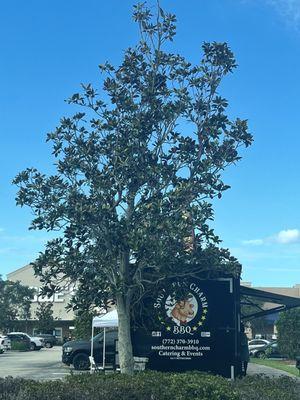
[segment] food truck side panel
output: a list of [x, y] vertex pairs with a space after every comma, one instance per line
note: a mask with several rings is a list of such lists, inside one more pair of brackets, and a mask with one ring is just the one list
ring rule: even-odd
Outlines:
[[158, 291], [154, 298], [145, 301], [146, 306], [152, 317], [133, 332], [133, 339], [134, 355], [149, 358], [147, 368], [163, 371], [181, 371], [200, 370], [219, 374], [232, 379], [240, 373], [240, 364], [238, 360], [240, 314], [239, 305], [239, 280], [231, 278], [212, 280], [202, 280], [194, 278], [181, 280], [169, 280]]

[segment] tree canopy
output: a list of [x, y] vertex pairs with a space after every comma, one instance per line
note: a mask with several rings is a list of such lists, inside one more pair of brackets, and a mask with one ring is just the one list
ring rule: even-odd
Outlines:
[[4, 281], [0, 275], [0, 330], [5, 332], [12, 328], [16, 320], [21, 319], [30, 319], [30, 310], [31, 300], [34, 295], [34, 289], [30, 289], [29, 287], [21, 285], [20, 282], [13, 282], [8, 280]]
[[35, 317], [37, 321], [37, 322], [35, 326], [39, 333], [48, 334], [53, 334], [53, 332], [55, 325], [55, 321], [53, 315], [53, 303], [39, 302]]
[[132, 369], [129, 320], [133, 302], [138, 302], [144, 292], [166, 277], [193, 274], [212, 276], [218, 272], [240, 275], [240, 264], [227, 251], [218, 247], [220, 241], [208, 224], [213, 218], [212, 199], [221, 197], [229, 187], [222, 179], [222, 173], [227, 166], [234, 165], [240, 158], [239, 149], [252, 143], [246, 120], [229, 118], [227, 113], [228, 101], [218, 93], [221, 80], [236, 68], [234, 55], [226, 43], [203, 43], [202, 56], [199, 65], [193, 65], [182, 56], [168, 52], [168, 42], [173, 41], [176, 31], [176, 17], [158, 7], [156, 15], [144, 4], [134, 6], [133, 18], [140, 30], [140, 39], [136, 46], [125, 50], [123, 61], [118, 67], [106, 62], [100, 65], [101, 78], [99, 89], [84, 83], [81, 91], [70, 98], [68, 102], [81, 108], [77, 114], [62, 118], [59, 125], [46, 139], [52, 143], [57, 173], [48, 177], [34, 168], [29, 168], [18, 175], [13, 182], [19, 186], [16, 204], [29, 206], [35, 214], [30, 229], [58, 230], [62, 233], [56, 239], [49, 241], [35, 264], [35, 269], [49, 290], [53, 290], [62, 278], [78, 282], [77, 302], [87, 302], [106, 307], [109, 300], [116, 303], [119, 315], [119, 342], [121, 369], [126, 372]]
[[293, 359], [300, 354], [300, 308], [295, 308], [279, 314], [279, 318], [276, 323], [276, 327], [278, 331], [278, 345], [280, 350], [282, 354], [286, 355]]

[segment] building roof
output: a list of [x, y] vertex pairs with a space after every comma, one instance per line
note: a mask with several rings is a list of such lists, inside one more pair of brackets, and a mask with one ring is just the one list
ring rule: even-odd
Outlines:
[[7, 279], [10, 280], [11, 277], [15, 277], [13, 276], [20, 273], [26, 270], [31, 270], [32, 268], [32, 264], [28, 264], [11, 272], [7, 274], [5, 275], [7, 275]]

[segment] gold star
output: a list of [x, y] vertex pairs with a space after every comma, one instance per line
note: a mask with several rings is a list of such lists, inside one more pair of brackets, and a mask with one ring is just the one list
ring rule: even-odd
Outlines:
[[192, 329], [194, 330], [192, 331], [196, 331], [197, 329], [198, 328], [194, 326]]
[[206, 309], [204, 309], [203, 312], [205, 314], [209, 311]]
[[166, 330], [169, 331], [171, 330], [171, 327], [167, 326]]
[[204, 321], [206, 318], [205, 316], [202, 316], [201, 319], [202, 320]]
[[202, 322], [198, 322], [199, 327], [200, 326], [204, 324]]

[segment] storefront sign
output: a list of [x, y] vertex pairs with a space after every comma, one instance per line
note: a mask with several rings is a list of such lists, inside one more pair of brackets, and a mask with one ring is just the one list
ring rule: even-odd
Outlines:
[[44, 296], [40, 294], [42, 290], [41, 288], [37, 287], [32, 287], [30, 288], [35, 289], [35, 294], [31, 301], [33, 303], [41, 302], [60, 303], [68, 302], [70, 298], [70, 297], [74, 295], [76, 289], [76, 285], [68, 285], [70, 286], [66, 286], [62, 291], [56, 292], [53, 295], [49, 296]]

